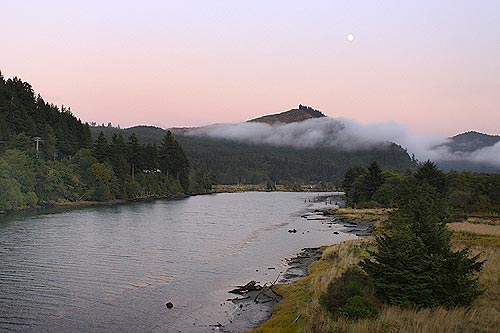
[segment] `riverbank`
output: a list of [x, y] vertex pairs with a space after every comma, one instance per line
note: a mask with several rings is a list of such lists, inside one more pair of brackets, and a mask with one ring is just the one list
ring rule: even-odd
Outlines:
[[242, 332], [259, 326], [271, 317], [274, 308], [283, 298], [275, 291], [275, 287], [292, 283], [300, 278], [306, 276], [308, 267], [317, 260], [321, 259], [322, 251], [318, 248], [305, 248], [296, 256], [288, 260], [289, 267], [283, 274], [279, 274], [274, 282], [266, 284], [263, 286], [258, 286], [256, 290], [252, 290], [245, 292], [240, 296], [228, 300], [236, 305], [237, 309], [233, 315], [233, 319], [226, 324], [220, 327], [221, 332]]
[[67, 201], [53, 202], [42, 205], [32, 207], [30, 206], [18, 207], [14, 209], [0, 212], [0, 217], [3, 216], [7, 217], [19, 213], [26, 213], [43, 211], [48, 210], [59, 210], [84, 208], [88, 207], [107, 206], [126, 204], [137, 202], [145, 202], [157, 200], [174, 200], [186, 198], [195, 195], [201, 195], [202, 193], [198, 194], [188, 195], [180, 193], [166, 196], [151, 196], [138, 198], [124, 199], [117, 199], [101, 201], [94, 201], [82, 200], [74, 202], [75, 201]]
[[[479, 276], [481, 286], [486, 292], [477, 299], [470, 308], [440, 308], [422, 310], [382, 305], [380, 318], [354, 322], [341, 319], [334, 320], [320, 304], [320, 298], [326, 291], [327, 286], [349, 268], [356, 265], [366, 257], [372, 241], [370, 238], [346, 241], [332, 246], [322, 248], [322, 257], [309, 267], [307, 276], [287, 285], [275, 285], [272, 290], [283, 298], [275, 307], [271, 318], [249, 333], [280, 333], [305, 332], [309, 333], [342, 332], [370, 333], [375, 332], [430, 332], [434, 333], [469, 332], [500, 332], [500, 307], [498, 301], [500, 297], [500, 225], [488, 218], [481, 221], [454, 223], [448, 225], [453, 232], [453, 245], [455, 249], [461, 249], [467, 246], [471, 248], [473, 254], [480, 254], [482, 260], [486, 260], [484, 267]], [[371, 216], [372, 220], [385, 220], [388, 212], [369, 210], [340, 210], [345, 218], [356, 218], [362, 216]]]
[[238, 185], [233, 184], [225, 185], [213, 185], [212, 189], [214, 193], [227, 193], [250, 192], [270, 192], [274, 191], [281, 192], [334, 192], [338, 190], [331, 188], [324, 188], [320, 186], [314, 185], [299, 185], [287, 186], [279, 184], [273, 185], [272, 189], [270, 189], [265, 185], [240, 184]]

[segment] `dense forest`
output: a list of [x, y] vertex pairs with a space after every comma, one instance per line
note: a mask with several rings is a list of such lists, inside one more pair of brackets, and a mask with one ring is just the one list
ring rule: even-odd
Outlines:
[[350, 206], [360, 208], [389, 207], [398, 207], [402, 201], [411, 194], [413, 184], [429, 184], [433, 186], [441, 198], [445, 199], [445, 205], [451, 214], [456, 216], [476, 212], [487, 211], [500, 213], [500, 174], [489, 174], [466, 172], [452, 172], [444, 173], [432, 161], [426, 161], [414, 173], [403, 174], [381, 169], [376, 162], [371, 163], [367, 168], [358, 166], [350, 168], [345, 174], [342, 185], [346, 193], [347, 201]]
[[171, 132], [165, 132], [159, 144], [142, 144], [133, 133], [125, 139], [121, 134], [113, 135], [109, 141], [101, 134], [94, 142], [89, 127], [74, 116], [69, 108], [61, 107], [45, 102], [41, 96], [35, 94], [31, 85], [17, 78], [7, 79], [0, 75], [0, 212], [23, 207], [32, 207], [59, 204], [69, 204], [81, 201], [105, 201], [117, 199], [136, 199], [140, 198], [177, 196], [195, 191], [200, 193], [211, 186], [211, 179], [191, 174], [189, 161]]
[[[444, 174], [434, 163], [427, 161], [411, 174], [401, 175], [383, 172], [375, 161], [367, 168], [352, 168], [346, 174], [344, 181], [348, 202], [352, 205], [397, 207], [389, 212], [387, 219], [378, 224], [373, 242], [369, 246], [359, 264], [350, 266], [339, 278], [331, 282], [321, 300], [323, 307], [336, 320], [342, 317], [354, 321], [365, 319], [375, 320], [381, 316], [382, 305], [416, 309], [437, 308], [444, 310], [470, 307], [485, 291], [481, 287], [478, 275], [484, 264], [477, 251], [474, 255], [468, 246], [457, 250], [452, 244], [452, 233], [445, 225], [452, 220], [452, 213], [495, 209], [500, 201], [495, 189], [499, 188], [500, 176], [490, 177], [486, 175], [458, 174], [454, 173]], [[458, 194], [472, 196], [482, 196], [481, 202], [465, 202], [456, 198]]]
[[[232, 141], [202, 137], [188, 135], [184, 129], [172, 129], [189, 159], [194, 170], [201, 174], [207, 174], [212, 175], [215, 182], [219, 184], [265, 184], [269, 182], [284, 184], [288, 183], [305, 184], [328, 182], [339, 185], [344, 174], [349, 167], [357, 165], [367, 165], [372, 161], [376, 161], [382, 166], [387, 169], [400, 172], [410, 171], [416, 169], [416, 162], [411, 159], [405, 150], [395, 144], [383, 146], [378, 149], [351, 151], [338, 150], [334, 148], [308, 148], [300, 149], [288, 147], [278, 147], [240, 143]], [[122, 129], [108, 125], [91, 127], [91, 131], [95, 135], [103, 131], [107, 138], [111, 138], [113, 134], [120, 133], [124, 135], [135, 132], [142, 142], [159, 143], [165, 131], [159, 127], [144, 126]]]

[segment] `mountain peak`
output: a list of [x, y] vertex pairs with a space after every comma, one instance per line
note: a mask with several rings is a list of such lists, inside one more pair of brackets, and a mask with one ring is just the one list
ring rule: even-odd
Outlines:
[[258, 122], [262, 123], [273, 124], [277, 123], [286, 124], [303, 121], [309, 119], [317, 118], [326, 117], [326, 115], [319, 111], [309, 106], [299, 105], [298, 108], [285, 111], [280, 113], [262, 116], [254, 119], [249, 120], [248, 122]]
[[451, 138], [451, 142], [447, 144], [452, 152], [460, 151], [465, 152], [471, 152], [483, 148], [487, 147], [492, 146], [500, 142], [500, 136], [496, 135], [491, 135], [475, 131], [469, 131], [454, 136]]

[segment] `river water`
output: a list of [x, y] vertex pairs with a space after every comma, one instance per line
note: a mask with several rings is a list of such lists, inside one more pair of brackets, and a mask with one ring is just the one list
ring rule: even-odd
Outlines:
[[[61, 332], [214, 332], [213, 325], [230, 321], [236, 306], [225, 300], [232, 297], [228, 291], [253, 279], [262, 283], [274, 281], [279, 273], [286, 271], [286, 260], [305, 247], [316, 247], [355, 237], [344, 233], [334, 234], [333, 229], [319, 221], [308, 221], [300, 217], [313, 204], [308, 201], [317, 197], [318, 193], [248, 192], [244, 193], [197, 196], [179, 200], [168, 200], [50, 212], [29, 216], [11, 216], [0, 218], [0, 331]], [[170, 301], [175, 305], [169, 310], [165, 304]], [[288, 233], [293, 227], [298, 233]]]

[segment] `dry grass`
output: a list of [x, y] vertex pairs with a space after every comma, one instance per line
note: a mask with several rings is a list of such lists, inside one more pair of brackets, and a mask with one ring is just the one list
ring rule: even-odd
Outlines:
[[250, 332], [253, 333], [285, 333], [306, 332], [308, 327], [319, 323], [312, 323], [311, 318], [317, 321], [319, 316], [324, 320], [328, 320], [323, 315], [322, 309], [319, 303], [319, 297], [325, 291], [328, 284], [333, 280], [338, 277], [350, 266], [358, 263], [360, 259], [360, 254], [364, 253], [367, 242], [363, 240], [353, 240], [334, 245], [327, 248], [323, 248], [323, 255], [321, 259], [315, 262], [309, 267], [307, 276], [291, 284], [274, 286], [273, 290], [282, 296], [283, 300], [276, 306], [270, 319], [258, 328]]
[[387, 220], [389, 214], [393, 209], [384, 208], [368, 209], [341, 208], [333, 211], [332, 213], [339, 215], [348, 219], [356, 219], [365, 221], [370, 222], [383, 222]]
[[234, 193], [238, 192], [257, 191], [266, 191], [265, 187], [261, 185], [212, 185], [212, 190], [217, 193]]
[[468, 222], [456, 222], [454, 223], [449, 223], [447, 226], [453, 231], [478, 234], [483, 235], [500, 236], [500, 225], [480, 224], [476, 224]]
[[[376, 320], [362, 320], [354, 323], [344, 320], [334, 320], [320, 305], [319, 298], [325, 291], [329, 283], [336, 279], [350, 266], [358, 264], [366, 254], [367, 248], [371, 245], [370, 240], [359, 240], [343, 242], [324, 249], [322, 259], [310, 266], [308, 276], [290, 285], [279, 286], [276, 291], [285, 297], [276, 308], [271, 319], [252, 333], [285, 333], [289, 332], [314, 333], [337, 333], [341, 332], [364, 333], [384, 332], [391, 333], [419, 333], [423, 332], [434, 333], [473, 333], [500, 332], [500, 235], [496, 226], [489, 224], [476, 224], [470, 223], [454, 223], [449, 225], [454, 231], [453, 246], [457, 249], [467, 246], [471, 248], [472, 254], [480, 254], [481, 260], [485, 260], [483, 269], [478, 276], [484, 292], [470, 308], [458, 308], [452, 309], [440, 308], [419, 310], [392, 306], [382, 306], [380, 318]], [[370, 217], [380, 219], [383, 212], [376, 213], [371, 210], [344, 210], [344, 214], [359, 219]]]
[[476, 214], [469, 216], [465, 221], [473, 224], [480, 224], [493, 225], [500, 226], [500, 217], [496, 214]]

